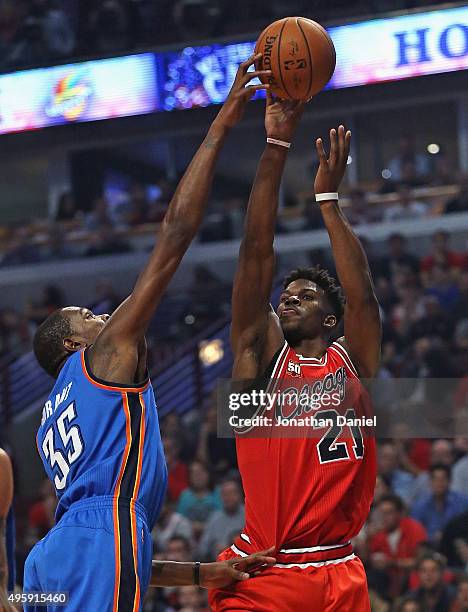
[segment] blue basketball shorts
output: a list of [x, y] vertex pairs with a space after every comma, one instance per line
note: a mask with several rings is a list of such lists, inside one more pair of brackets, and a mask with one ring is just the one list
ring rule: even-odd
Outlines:
[[88, 498], [73, 504], [49, 533], [34, 546], [26, 561], [24, 579], [24, 592], [63, 592], [68, 594], [68, 603], [64, 606], [50, 605], [46, 606], [25, 605], [25, 612], [141, 612], [143, 599], [149, 584], [151, 574], [152, 542], [143, 507], [139, 504], [109, 496]]

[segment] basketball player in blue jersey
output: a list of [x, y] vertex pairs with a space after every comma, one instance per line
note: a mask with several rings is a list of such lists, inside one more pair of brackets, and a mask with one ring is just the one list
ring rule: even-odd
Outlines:
[[[37, 447], [49, 478], [54, 484], [58, 498], [55, 527], [32, 550], [25, 564], [24, 592], [68, 592], [69, 602], [65, 608], [49, 605], [47, 609], [71, 612], [139, 612], [148, 585], [175, 586], [194, 584], [209, 587], [248, 578], [260, 566], [275, 562], [265, 554], [245, 560], [234, 560], [233, 564], [215, 564], [152, 562], [152, 533], [166, 490], [167, 473], [161, 441], [153, 389], [147, 374], [145, 333], [163, 294], [200, 226], [212, 183], [216, 161], [229, 131], [242, 117], [246, 104], [256, 90], [265, 89], [266, 85], [248, 85], [260, 72], [247, 72], [256, 58], [252, 57], [240, 66], [230, 93], [180, 182], [163, 221], [155, 247], [131, 294], [112, 315], [96, 316], [87, 308], [67, 307], [54, 312], [38, 329], [34, 339], [34, 349], [38, 362], [57, 381], [44, 407], [37, 437]], [[26, 606], [26, 610], [35, 610], [35, 606]]]
[[6, 452], [0, 448], [0, 611], [13, 611], [14, 609], [9, 603], [7, 599], [7, 592], [14, 590], [14, 563], [12, 543], [13, 533], [11, 532], [12, 520], [12, 513], [11, 506], [13, 498], [13, 474], [10, 460]]

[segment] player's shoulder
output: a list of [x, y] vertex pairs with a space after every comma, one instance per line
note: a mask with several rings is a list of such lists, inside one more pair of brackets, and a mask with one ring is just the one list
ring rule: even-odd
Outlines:
[[329, 353], [331, 351], [335, 356], [340, 358], [352, 373], [357, 377], [359, 377], [358, 369], [355, 365], [346, 342], [346, 338], [342, 336], [330, 344], [328, 348]]

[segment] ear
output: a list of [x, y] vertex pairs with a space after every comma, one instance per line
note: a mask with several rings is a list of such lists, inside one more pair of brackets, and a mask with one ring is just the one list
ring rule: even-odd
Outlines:
[[327, 316], [324, 321], [324, 326], [330, 329], [336, 326], [337, 322], [336, 316], [334, 315], [327, 315]]
[[82, 349], [87, 347], [87, 344], [84, 342], [74, 341], [70, 339], [63, 339], [63, 344], [65, 348], [68, 352], [76, 352]]

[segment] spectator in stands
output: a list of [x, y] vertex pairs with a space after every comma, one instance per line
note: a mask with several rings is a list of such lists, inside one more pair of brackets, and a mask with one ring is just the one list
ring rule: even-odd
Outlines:
[[38, 540], [45, 536], [55, 524], [55, 511], [57, 503], [57, 499], [53, 483], [47, 479], [44, 479], [40, 487], [40, 500], [33, 504], [29, 509], [28, 522], [28, 533], [27, 538], [31, 546]]
[[74, 197], [72, 193], [68, 191], [62, 193], [59, 199], [55, 216], [55, 220], [60, 222], [64, 221], [65, 222], [75, 221], [80, 215], [80, 211], [76, 208]]
[[374, 207], [370, 207], [366, 193], [363, 189], [356, 187], [349, 192], [349, 205], [345, 211], [346, 217], [351, 225], [356, 226], [377, 220], [375, 213], [371, 214]]
[[458, 289], [459, 289], [457, 302], [453, 306], [450, 313], [452, 318], [456, 321], [463, 319], [467, 316], [468, 310], [468, 270], [464, 269], [459, 275], [458, 280]]
[[392, 442], [383, 442], [378, 447], [378, 474], [390, 484], [392, 491], [404, 501], [410, 499], [414, 485], [415, 479], [413, 475], [399, 467], [399, 458], [396, 445]]
[[392, 280], [400, 275], [409, 273], [416, 274], [419, 272], [419, 259], [412, 254], [408, 250], [406, 237], [398, 233], [393, 233], [388, 238], [386, 244], [386, 252], [385, 256], [379, 259], [375, 270], [374, 271], [375, 276], [382, 276], [390, 280]]
[[408, 331], [408, 338], [413, 341], [423, 337], [432, 337], [437, 336], [444, 340], [451, 338], [452, 332], [452, 325], [450, 319], [441, 307], [438, 297], [442, 299], [449, 300], [449, 291], [442, 297], [443, 293], [433, 286], [434, 293], [430, 293], [424, 297], [423, 302], [424, 314], [419, 319], [412, 323]]
[[221, 508], [221, 502], [218, 493], [212, 490], [209, 473], [205, 465], [198, 461], [193, 461], [189, 467], [189, 487], [182, 492], [179, 499], [177, 507], [177, 511], [184, 516], [192, 521], [194, 536], [197, 540], [203, 530], [204, 525], [208, 519], [212, 512]]
[[113, 228], [105, 225], [101, 226], [96, 234], [91, 241], [89, 246], [85, 252], [85, 257], [93, 257], [105, 255], [120, 254], [132, 251], [132, 247], [126, 239], [118, 235]]
[[108, 199], [103, 194], [94, 199], [92, 211], [85, 216], [85, 226], [88, 231], [96, 231], [101, 229], [104, 227], [113, 227], [114, 223], [110, 214]]
[[153, 540], [157, 551], [161, 553], [166, 551], [169, 542], [175, 538], [180, 537], [192, 543], [192, 526], [189, 520], [175, 511], [175, 504], [167, 496], [162, 508], [156, 525], [152, 533]]
[[391, 323], [393, 328], [401, 338], [405, 338], [411, 326], [425, 315], [425, 310], [422, 289], [416, 281], [404, 280], [401, 284], [396, 287], [396, 293], [399, 301], [393, 308], [391, 312]]
[[462, 568], [468, 572], [468, 510], [457, 515], [448, 522], [443, 531], [440, 543], [440, 552], [444, 554], [448, 561], [449, 567], [458, 568]]
[[95, 293], [95, 301], [90, 304], [89, 308], [95, 315], [99, 315], [107, 313], [112, 313], [120, 304], [122, 300], [120, 296], [117, 294], [112, 282], [108, 279], [102, 279], [96, 284]]
[[179, 612], [209, 612], [209, 609], [206, 594], [204, 590], [196, 586], [186, 586], [177, 588], [177, 594], [179, 605]]
[[[179, 589], [176, 587], [165, 587], [161, 589], [150, 589], [148, 595], [147, 602], [148, 608], [145, 604], [145, 610], [148, 609], [157, 612], [180, 609], [179, 600]], [[162, 558], [170, 561], [183, 562], [189, 562], [193, 557], [191, 542], [186, 538], [179, 536], [174, 536], [168, 541], [166, 549], [163, 555], [156, 555], [155, 558]], [[153, 607], [148, 603], [153, 601]]]
[[[455, 329], [453, 341], [452, 352], [458, 375], [466, 378], [468, 374], [468, 319], [462, 319], [458, 321]], [[457, 410], [468, 408], [468, 403], [464, 401], [460, 403], [460, 396], [457, 400]], [[464, 400], [468, 399], [468, 389], [467, 387]]]
[[431, 186], [437, 186], [452, 185], [455, 181], [454, 166], [453, 162], [446, 153], [444, 150], [440, 150], [438, 154], [432, 155], [432, 169], [429, 177], [428, 178]]
[[48, 229], [47, 244], [42, 254], [41, 260], [46, 261], [61, 261], [73, 257], [73, 252], [67, 245], [65, 242], [65, 234], [62, 227], [57, 223], [50, 223]]
[[34, 301], [29, 302], [26, 308], [25, 314], [30, 321], [36, 325], [40, 325], [46, 318], [56, 310], [65, 306], [65, 296], [61, 288], [55, 285], [46, 285], [43, 290], [42, 296], [38, 302]]
[[19, 356], [30, 349], [31, 341], [27, 318], [23, 314], [10, 309], [0, 310], [0, 355], [8, 355], [10, 358]]
[[168, 473], [168, 492], [167, 492], [169, 499], [175, 502], [179, 500], [180, 495], [184, 490], [188, 488], [189, 483], [187, 466], [180, 459], [180, 442], [175, 436], [165, 436], [162, 438]]
[[228, 546], [232, 540], [232, 534], [238, 535], [241, 531], [244, 525], [245, 516], [240, 485], [238, 481], [232, 479], [224, 481], [221, 485], [220, 492], [223, 508], [212, 513], [205, 526], [198, 548], [200, 559], [207, 561], [216, 558], [218, 554]]
[[394, 181], [401, 181], [405, 179], [405, 168], [406, 170], [406, 178], [408, 174], [408, 167], [411, 165], [414, 169], [414, 173], [417, 178], [425, 177], [429, 174], [430, 164], [427, 154], [417, 152], [414, 140], [410, 135], [405, 135], [400, 138], [398, 145], [398, 151], [395, 157], [388, 163], [388, 168], [391, 172], [391, 176]]
[[450, 612], [468, 612], [468, 575], [463, 575], [458, 579], [457, 593], [454, 601], [451, 608], [450, 607]]
[[200, 430], [197, 453], [196, 455], [198, 460], [210, 466], [216, 475], [221, 477], [226, 475], [230, 471], [237, 468], [237, 460], [234, 440], [219, 438], [217, 434], [217, 415], [216, 400], [213, 395], [204, 416]]
[[462, 494], [467, 494], [468, 490], [468, 454], [466, 454], [454, 463], [452, 470], [452, 481], [451, 486], [452, 490]]
[[387, 221], [410, 220], [421, 218], [427, 216], [429, 213], [429, 206], [425, 203], [417, 200], [413, 197], [409, 188], [403, 184], [398, 187], [398, 193], [399, 199], [398, 203], [387, 207], [384, 212], [384, 220]]
[[137, 226], [149, 222], [149, 203], [146, 196], [145, 187], [140, 183], [135, 182], [132, 185], [129, 192], [129, 203], [128, 210], [125, 221], [128, 226]]
[[418, 572], [420, 580], [420, 587], [410, 595], [420, 602], [424, 612], [448, 612], [454, 599], [455, 593], [453, 586], [445, 584], [444, 579], [444, 573], [446, 562], [442, 555], [435, 553], [429, 553], [421, 558], [418, 562]]
[[426, 293], [436, 297], [440, 305], [445, 311], [449, 311], [455, 306], [459, 299], [460, 295], [459, 286], [452, 277], [449, 270], [445, 266], [439, 265], [434, 265], [427, 278], [427, 284]]
[[423, 524], [427, 531], [430, 540], [434, 542], [438, 542], [447, 523], [455, 516], [468, 509], [468, 499], [466, 496], [454, 491], [450, 491], [450, 487], [451, 471], [449, 466], [441, 464], [437, 464], [430, 467], [430, 478], [431, 492], [413, 504], [411, 512], [411, 516]]
[[395, 608], [395, 612], [425, 612], [422, 607], [422, 603], [417, 599], [412, 596], [405, 596], [405, 598], [396, 604]]
[[418, 545], [427, 539], [427, 535], [423, 526], [417, 521], [404, 515], [404, 506], [402, 501], [398, 496], [391, 494], [381, 498], [377, 508], [382, 528], [371, 537], [369, 545], [370, 555], [370, 573], [373, 583], [379, 583], [387, 596], [396, 597], [402, 593], [410, 570], [414, 567]]
[[[414, 473], [417, 474], [413, 487], [413, 493], [408, 502], [410, 506], [417, 500], [426, 495], [430, 492], [430, 478], [429, 469], [431, 465], [442, 464], [450, 467], [453, 465], [455, 457], [453, 444], [450, 440], [442, 439], [435, 439], [431, 442], [426, 439], [418, 439], [412, 438], [407, 440], [408, 446], [408, 463], [414, 466]], [[399, 446], [399, 457], [404, 456], [404, 452]]]
[[9, 241], [1, 262], [2, 267], [14, 266], [26, 264], [35, 264], [41, 262], [41, 255], [39, 250], [34, 241], [34, 233], [31, 227], [24, 226], [16, 228], [11, 234]]
[[184, 463], [190, 462], [194, 457], [195, 452], [194, 445], [191, 434], [197, 433], [192, 431], [185, 424], [183, 420], [175, 410], [173, 410], [164, 416], [160, 423], [161, 436], [177, 439], [180, 460]]
[[468, 173], [466, 173], [461, 175], [459, 182], [460, 189], [458, 195], [448, 201], [445, 207], [445, 213], [457, 213], [466, 212], [468, 209]]
[[444, 231], [437, 231], [432, 238], [432, 248], [431, 253], [422, 259], [421, 264], [421, 270], [423, 279], [426, 283], [430, 273], [435, 265], [439, 265], [449, 270], [451, 274], [456, 274], [464, 267], [465, 261], [465, 256], [450, 249], [450, 237], [448, 233]]
[[113, 53], [125, 49], [128, 41], [129, 31], [128, 32], [129, 25], [127, 15], [123, 4], [117, 0], [104, 0], [103, 2], [97, 3], [93, 3], [90, 8], [88, 34], [89, 40], [98, 53]]
[[0, 5], [0, 66], [3, 71], [15, 67], [15, 53], [17, 40], [25, 7], [21, 3], [14, 0], [4, 0]]
[[35, 5], [38, 7], [38, 11], [41, 16], [42, 28], [42, 34], [48, 53], [50, 60], [58, 59], [69, 56], [73, 51], [75, 47], [75, 35], [66, 12], [62, 9], [58, 0], [34, 0]]

